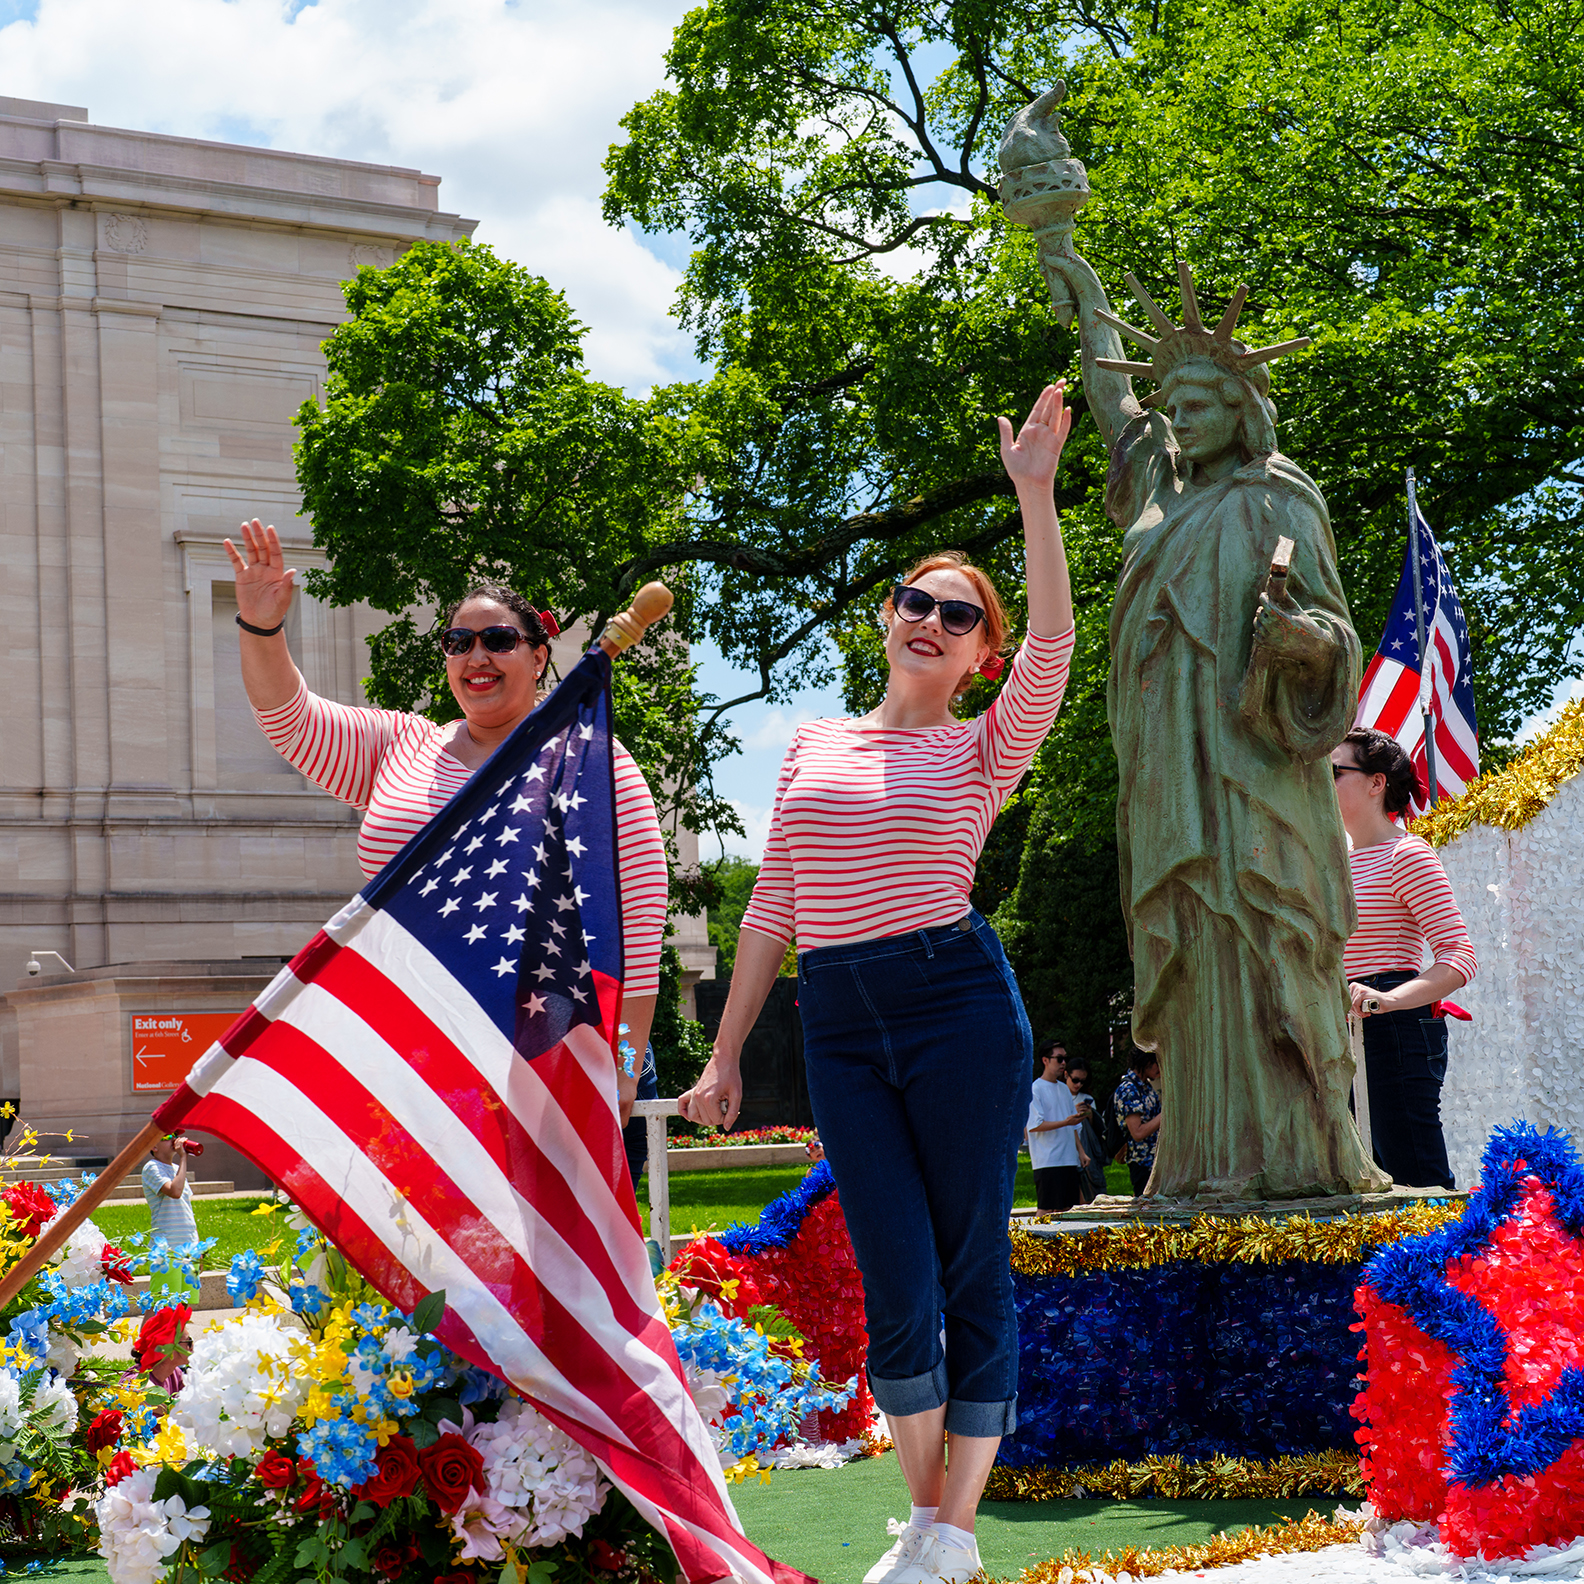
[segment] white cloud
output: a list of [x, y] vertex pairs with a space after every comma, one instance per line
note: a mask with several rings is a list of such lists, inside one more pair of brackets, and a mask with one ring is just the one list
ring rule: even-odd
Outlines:
[[574, 6], [483, 0], [323, 0], [299, 9], [289, 0], [162, 0], [152, 11], [145, 0], [40, 0], [34, 16], [0, 28], [0, 94], [87, 106], [94, 122], [422, 169], [441, 178], [440, 207], [480, 220], [477, 236], [552, 281], [592, 330], [586, 346], [593, 373], [634, 390], [693, 371], [690, 343], [666, 317], [678, 274], [628, 233], [606, 227], [599, 211], [607, 146], [621, 140], [620, 116], [664, 83], [663, 56], [687, 0], [585, 0]]
[[[724, 855], [744, 857], [756, 863], [761, 861], [773, 816], [773, 807], [752, 805], [733, 799], [731, 803], [744, 827], [744, 835], [729, 834], [720, 839]], [[706, 859], [713, 858], [713, 854], [705, 853]]]
[[753, 731], [743, 738], [743, 749], [752, 751], [773, 750], [784, 750], [790, 745], [796, 729], [801, 725], [817, 718], [808, 708], [798, 707], [789, 713], [779, 708], [770, 709]]

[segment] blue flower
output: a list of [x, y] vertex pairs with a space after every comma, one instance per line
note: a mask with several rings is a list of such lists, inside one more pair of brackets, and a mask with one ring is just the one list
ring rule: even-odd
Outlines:
[[314, 1285], [305, 1283], [293, 1283], [290, 1290], [291, 1307], [297, 1314], [310, 1318], [316, 1316], [327, 1303], [327, 1296]]
[[247, 1302], [256, 1296], [262, 1281], [264, 1272], [263, 1262], [255, 1251], [249, 1249], [233, 1258], [226, 1282], [227, 1290], [234, 1302]]

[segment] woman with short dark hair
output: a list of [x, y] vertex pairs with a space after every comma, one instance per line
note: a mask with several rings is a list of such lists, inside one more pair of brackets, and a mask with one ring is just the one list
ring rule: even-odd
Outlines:
[[[1350, 865], [1359, 925], [1345, 947], [1345, 962], [1354, 1016], [1362, 1017], [1372, 1145], [1376, 1161], [1401, 1185], [1454, 1188], [1438, 1111], [1448, 1056], [1447, 1030], [1440, 1003], [1472, 979], [1477, 965], [1471, 941], [1444, 870], [1432, 846], [1397, 822], [1409, 809], [1419, 782], [1414, 766], [1400, 744], [1380, 731], [1355, 727], [1331, 755], [1339, 807], [1351, 842]], [[1422, 967], [1427, 945], [1435, 960]]]
[[1127, 1139], [1125, 1158], [1135, 1196], [1143, 1195], [1153, 1171], [1164, 1101], [1158, 1088], [1161, 1072], [1158, 1053], [1135, 1046], [1132, 1050], [1129, 1071], [1117, 1086], [1112, 1099], [1117, 1118]]

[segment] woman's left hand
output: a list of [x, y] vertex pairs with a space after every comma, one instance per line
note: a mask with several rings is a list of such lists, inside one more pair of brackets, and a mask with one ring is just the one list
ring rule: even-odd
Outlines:
[[1064, 404], [1064, 382], [1045, 386], [1015, 439], [1011, 423], [1006, 417], [998, 417], [1001, 457], [1009, 478], [1019, 487], [1048, 489], [1052, 487], [1060, 456], [1071, 428], [1073, 414]]

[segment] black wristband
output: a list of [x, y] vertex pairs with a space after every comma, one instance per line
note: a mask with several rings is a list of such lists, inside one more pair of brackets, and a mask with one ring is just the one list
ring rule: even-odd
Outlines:
[[274, 636], [282, 631], [285, 624], [284, 620], [272, 628], [262, 628], [245, 621], [238, 612], [235, 618], [237, 625], [245, 631], [254, 635], [262, 637]]

